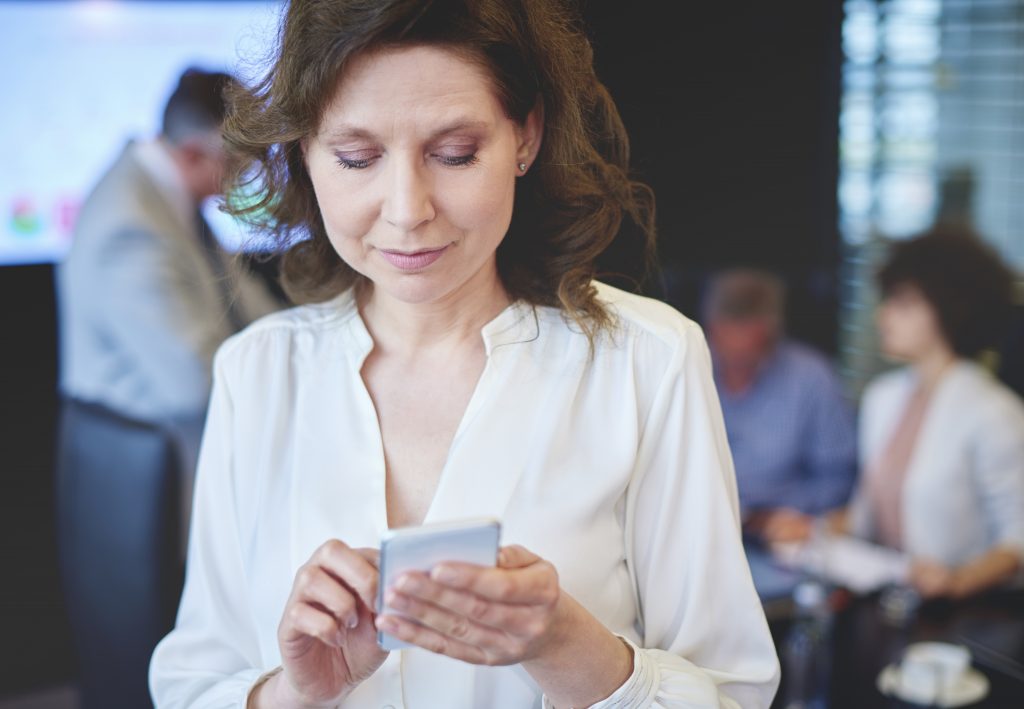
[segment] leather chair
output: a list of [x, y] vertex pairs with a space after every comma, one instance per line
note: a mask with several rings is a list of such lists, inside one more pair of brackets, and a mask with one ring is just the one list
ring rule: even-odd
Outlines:
[[78, 660], [82, 709], [141, 709], [152, 706], [147, 683], [149, 659], [157, 642], [171, 629], [181, 592], [182, 570], [180, 547], [180, 478], [178, 458], [172, 438], [156, 426], [128, 419], [101, 407], [68, 399], [62, 405], [57, 454], [57, 518], [61, 576]]

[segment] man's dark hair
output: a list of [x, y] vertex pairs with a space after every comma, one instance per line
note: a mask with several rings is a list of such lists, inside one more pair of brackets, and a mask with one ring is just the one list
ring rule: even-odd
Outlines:
[[182, 74], [174, 91], [168, 100], [164, 110], [162, 124], [162, 133], [172, 144], [179, 145], [185, 140], [198, 134], [219, 129], [223, 122], [226, 112], [225, 91], [237, 81], [228, 74], [220, 72], [209, 72], [196, 68], [188, 68]]
[[893, 244], [887, 261], [878, 272], [878, 283], [884, 297], [903, 287], [909, 286], [918, 289], [935, 310], [940, 327], [950, 346], [959, 356], [974, 357], [983, 350], [999, 343], [1012, 306], [1013, 274], [996, 253], [984, 243], [980, 237], [968, 228], [960, 225], [940, 225], [915, 238]]

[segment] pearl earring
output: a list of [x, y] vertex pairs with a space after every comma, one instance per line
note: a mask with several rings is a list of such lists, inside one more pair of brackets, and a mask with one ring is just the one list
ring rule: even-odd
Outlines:
[[527, 169], [527, 164], [524, 162], [520, 162], [518, 165], [520, 172], [525, 173]]

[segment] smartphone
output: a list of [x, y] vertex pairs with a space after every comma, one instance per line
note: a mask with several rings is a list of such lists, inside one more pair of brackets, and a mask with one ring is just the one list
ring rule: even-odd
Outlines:
[[[455, 561], [487, 566], [496, 566], [500, 533], [500, 522], [492, 518], [470, 519], [387, 530], [382, 540], [380, 555], [380, 574], [377, 605], [381, 612], [399, 613], [385, 606], [384, 593], [404, 571], [421, 571], [427, 573], [437, 564], [447, 561]], [[413, 646], [383, 632], [378, 632], [378, 643], [383, 650], [395, 650]]]

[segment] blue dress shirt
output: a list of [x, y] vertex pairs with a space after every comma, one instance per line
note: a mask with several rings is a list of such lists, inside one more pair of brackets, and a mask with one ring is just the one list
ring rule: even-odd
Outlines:
[[856, 437], [853, 411], [844, 396], [838, 379], [826, 358], [808, 347], [783, 339], [749, 390], [739, 395], [731, 395], [722, 385], [717, 366], [715, 380], [719, 393], [737, 478], [740, 503], [744, 514], [760, 509], [786, 507], [814, 515], [843, 505], [851, 493], [856, 471]]

